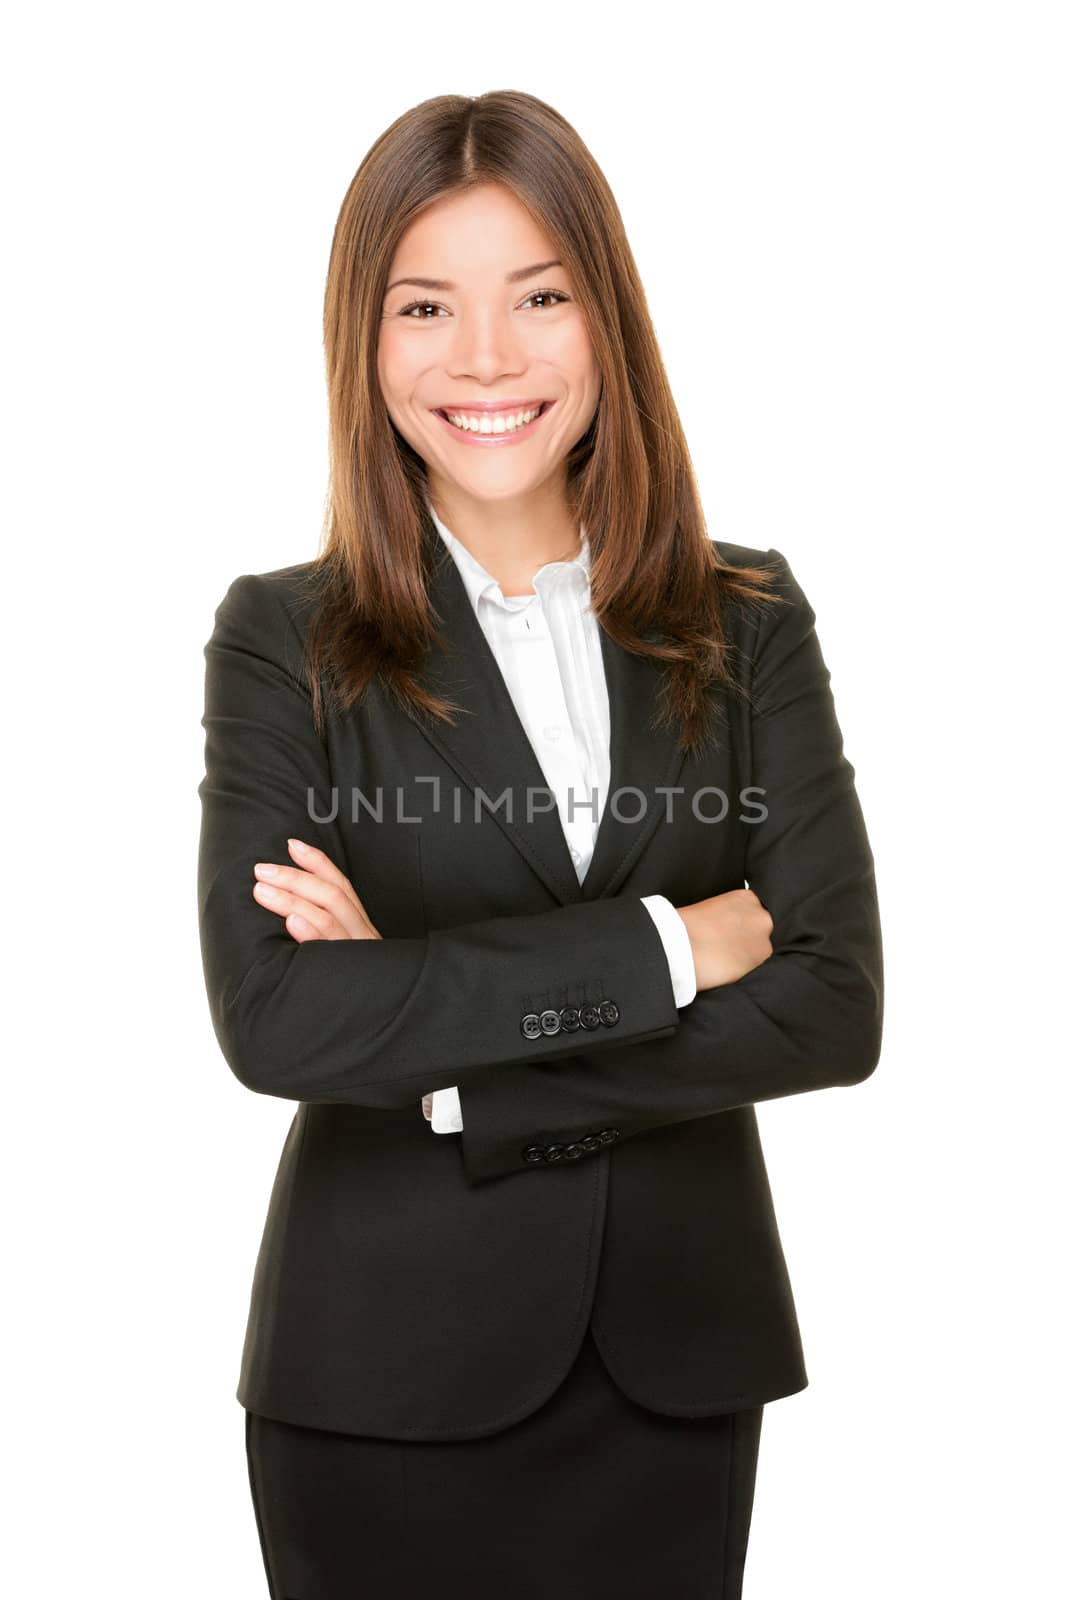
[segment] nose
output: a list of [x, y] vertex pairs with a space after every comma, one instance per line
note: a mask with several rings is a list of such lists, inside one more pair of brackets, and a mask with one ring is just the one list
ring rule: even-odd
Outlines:
[[459, 320], [454, 335], [447, 364], [450, 376], [461, 381], [465, 377], [471, 377], [484, 384], [489, 384], [505, 376], [516, 376], [524, 370], [528, 362], [523, 352], [521, 338], [510, 313], [501, 314], [488, 307], [468, 313]]

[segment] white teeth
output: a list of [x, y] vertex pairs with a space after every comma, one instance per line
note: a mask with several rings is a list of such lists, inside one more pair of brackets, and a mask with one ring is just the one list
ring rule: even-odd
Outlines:
[[529, 410], [511, 414], [494, 413], [475, 416], [445, 410], [443, 413], [452, 424], [467, 431], [478, 432], [484, 434], [499, 434], [512, 431], [527, 424], [539, 414], [542, 407], [538, 406]]

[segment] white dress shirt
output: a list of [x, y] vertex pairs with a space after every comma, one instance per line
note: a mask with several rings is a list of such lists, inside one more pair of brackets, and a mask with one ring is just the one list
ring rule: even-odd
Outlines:
[[[599, 628], [590, 604], [590, 552], [584, 527], [580, 529], [581, 551], [576, 559], [543, 564], [534, 575], [532, 593], [505, 597], [498, 582], [440, 520], [427, 498], [432, 519], [457, 566], [476, 615], [501, 670], [517, 712], [556, 801], [564, 834], [580, 881], [584, 880], [593, 852], [600, 818], [610, 795], [610, 706], [603, 665]], [[661, 894], [640, 897], [661, 935], [678, 1008], [691, 1002], [697, 994], [695, 968], [688, 931], [676, 908]], [[433, 1091], [431, 1126], [436, 1133], [462, 1131], [458, 1088]]]

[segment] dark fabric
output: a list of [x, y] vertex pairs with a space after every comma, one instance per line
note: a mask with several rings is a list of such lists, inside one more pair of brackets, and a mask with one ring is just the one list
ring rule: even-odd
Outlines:
[[[669, 1416], [708, 1417], [795, 1393], [808, 1377], [756, 1119], [755, 1102], [862, 1081], [879, 1058], [882, 1010], [881, 944], [872, 858], [809, 603], [780, 554], [720, 544], [724, 560], [773, 568], [778, 609], [727, 613], [734, 665], [750, 697], [725, 700], [717, 743], [687, 754], [659, 714], [660, 669], [602, 637], [611, 713], [611, 783], [587, 876], [578, 881], [549, 789], [452, 559], [441, 544], [430, 593], [444, 642], [428, 653], [431, 686], [461, 708], [454, 723], [417, 724], [376, 685], [351, 714], [331, 712], [320, 737], [301, 675], [310, 565], [236, 578], [219, 608], [207, 655], [198, 913], [212, 1023], [227, 1063], [247, 1089], [296, 1102], [255, 1264], [237, 1397], [246, 1408], [299, 1425], [410, 1442], [473, 1439], [504, 1431], [534, 1413], [560, 1383], [590, 1321], [604, 1362], [627, 1396]], [[739, 981], [704, 991], [678, 1013], [661, 939], [639, 896], [657, 891], [681, 906], [749, 883], [774, 918], [773, 955]], [[350, 879], [381, 939], [297, 941], [252, 895], [255, 862], [290, 864], [289, 836], [320, 846]], [[455, 1084], [460, 1087], [463, 1133], [438, 1136], [421, 1115], [422, 1093]], [[524, 1017], [566, 1013], [574, 1026], [522, 1027]]]
[[310, 1429], [245, 1412], [248, 1470], [271, 1600], [538, 1600], [555, 1595], [579, 1600], [740, 1600], [754, 1494], [763, 1407], [692, 1420], [666, 1418], [631, 1401], [611, 1382], [588, 1331], [573, 1367], [545, 1405], [510, 1429], [474, 1441], [410, 1443]]

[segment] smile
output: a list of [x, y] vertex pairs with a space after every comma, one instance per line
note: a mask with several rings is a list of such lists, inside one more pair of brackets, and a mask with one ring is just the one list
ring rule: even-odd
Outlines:
[[548, 401], [530, 409], [507, 412], [472, 412], [435, 410], [435, 414], [458, 441], [473, 445], [494, 447], [516, 443], [529, 437], [555, 402]]

